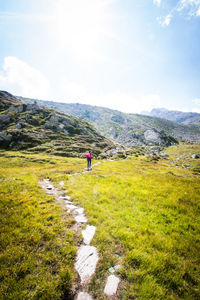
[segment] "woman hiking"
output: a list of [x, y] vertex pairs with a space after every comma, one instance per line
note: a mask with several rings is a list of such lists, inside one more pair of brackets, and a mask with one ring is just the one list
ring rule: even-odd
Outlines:
[[91, 151], [88, 151], [87, 155], [86, 153], [87, 163], [87, 167], [88, 171], [91, 170], [91, 160], [92, 158]]

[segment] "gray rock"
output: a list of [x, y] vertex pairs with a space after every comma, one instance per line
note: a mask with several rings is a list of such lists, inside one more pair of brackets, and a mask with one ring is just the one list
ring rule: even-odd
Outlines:
[[72, 204], [68, 204], [66, 205], [69, 210], [69, 211], [73, 210], [77, 208], [78, 207]]
[[87, 293], [83, 292], [79, 292], [78, 296], [76, 300], [92, 300], [93, 298]]
[[35, 112], [40, 109], [38, 105], [36, 104], [28, 104], [26, 108], [26, 110], [33, 112]]
[[84, 208], [78, 207], [80, 208], [77, 208], [72, 212], [76, 215], [83, 215], [84, 213]]
[[75, 221], [78, 223], [86, 223], [88, 221], [86, 217], [84, 217], [86, 216], [82, 214], [82, 215], [75, 216]]
[[63, 129], [64, 128], [64, 124], [60, 124], [58, 125], [60, 129]]
[[99, 258], [98, 257], [97, 249], [95, 247], [89, 246], [81, 246], [78, 251], [77, 256], [76, 262], [75, 264], [75, 268], [79, 275], [81, 279], [81, 284], [85, 284], [89, 282], [92, 276], [95, 272], [96, 266]]
[[67, 135], [69, 135], [69, 133], [66, 129], [64, 130], [62, 131]]
[[71, 119], [66, 117], [62, 117], [62, 123], [66, 125], [68, 125], [75, 126], [76, 124], [76, 122], [75, 121]]
[[8, 111], [10, 112], [19, 113], [23, 112], [24, 108], [23, 104], [21, 105], [13, 105], [9, 107]]
[[10, 142], [12, 139], [12, 135], [4, 131], [5, 132], [0, 132], [0, 141], [5, 141]]
[[193, 159], [197, 159], [200, 158], [200, 153], [196, 154], [193, 154], [192, 157]]
[[84, 239], [84, 243], [87, 245], [89, 245], [94, 236], [96, 229], [96, 227], [95, 226], [87, 225], [86, 229], [84, 230], [82, 230], [82, 235]]
[[120, 281], [119, 278], [114, 275], [110, 275], [107, 280], [106, 285], [104, 291], [104, 293], [108, 296], [112, 296], [116, 294], [118, 287]]
[[49, 119], [49, 122], [52, 123], [56, 123], [60, 120], [59, 119], [56, 115], [52, 115]]
[[4, 124], [5, 122], [5, 124], [10, 122], [11, 118], [11, 115], [9, 114], [0, 114], [0, 123]]
[[17, 123], [14, 128], [15, 129], [21, 129], [22, 127], [23, 126], [19, 123]]
[[144, 133], [144, 136], [146, 141], [156, 143], [160, 143], [161, 141], [159, 133], [153, 129], [148, 129], [150, 130], [146, 130]]
[[63, 199], [64, 200], [70, 200], [72, 198], [69, 196], [60, 196], [59, 198]]

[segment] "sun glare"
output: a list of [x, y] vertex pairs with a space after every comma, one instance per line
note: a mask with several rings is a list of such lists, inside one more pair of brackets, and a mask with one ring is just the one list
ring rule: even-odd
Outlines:
[[60, 50], [70, 51], [73, 56], [77, 59], [92, 60], [99, 56], [101, 48], [103, 43], [103, 39], [109, 30], [108, 13], [108, 7], [112, 1], [98, 0], [75, 0], [71, 1], [67, 0], [60, 0], [55, 3], [53, 18], [53, 25], [56, 38], [57, 44]]

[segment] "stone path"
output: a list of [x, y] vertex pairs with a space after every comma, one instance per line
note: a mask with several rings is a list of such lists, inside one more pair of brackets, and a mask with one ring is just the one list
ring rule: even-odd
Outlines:
[[[78, 250], [75, 264], [75, 268], [80, 277], [82, 291], [79, 292], [75, 297], [76, 300], [92, 300], [93, 298], [87, 293], [84, 290], [94, 274], [95, 274], [96, 267], [99, 259], [98, 250], [93, 246], [89, 246], [94, 236], [96, 231], [96, 227], [91, 225], [87, 224], [88, 220], [84, 212], [84, 208], [74, 205], [66, 191], [61, 190], [57, 188], [51, 183], [49, 179], [45, 179], [39, 182], [42, 188], [45, 190], [47, 194], [53, 195], [58, 200], [62, 200], [67, 208], [67, 212], [73, 215], [76, 223], [73, 229], [80, 230], [83, 238], [83, 242], [80, 246]], [[116, 294], [120, 280], [113, 274], [121, 267], [119, 265], [110, 268], [108, 272], [113, 273], [107, 279], [106, 285], [104, 290], [104, 294], [111, 298]], [[83, 173], [67, 174], [70, 176], [79, 175], [89, 172], [87, 171], [81, 172]], [[61, 188], [65, 183], [61, 181], [59, 184]], [[91, 166], [93, 167], [101, 163], [99, 162]]]

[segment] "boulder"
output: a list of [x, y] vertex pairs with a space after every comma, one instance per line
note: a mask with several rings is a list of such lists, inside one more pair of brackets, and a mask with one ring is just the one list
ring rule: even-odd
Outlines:
[[148, 129], [150, 130], [146, 130], [144, 133], [144, 136], [146, 141], [152, 143], [150, 142], [154, 143], [159, 144], [161, 143], [161, 140], [159, 132], [154, 129]]
[[20, 105], [14, 105], [10, 106], [8, 110], [9, 112], [20, 113], [24, 111], [24, 105], [22, 104]]
[[27, 104], [26, 109], [27, 110], [33, 112], [35, 112], [39, 110], [40, 109], [38, 105], [36, 104]]
[[21, 123], [17, 123], [14, 128], [15, 129], [21, 129], [22, 127]]
[[1, 114], [0, 117], [0, 127], [1, 127], [5, 126], [3, 125], [9, 123], [11, 120], [11, 115], [9, 114]]
[[197, 159], [200, 158], [200, 153], [196, 154], [193, 154], [192, 157], [193, 159]]
[[4, 132], [0, 132], [0, 141], [5, 141], [10, 142], [12, 139], [12, 135], [10, 133]]

